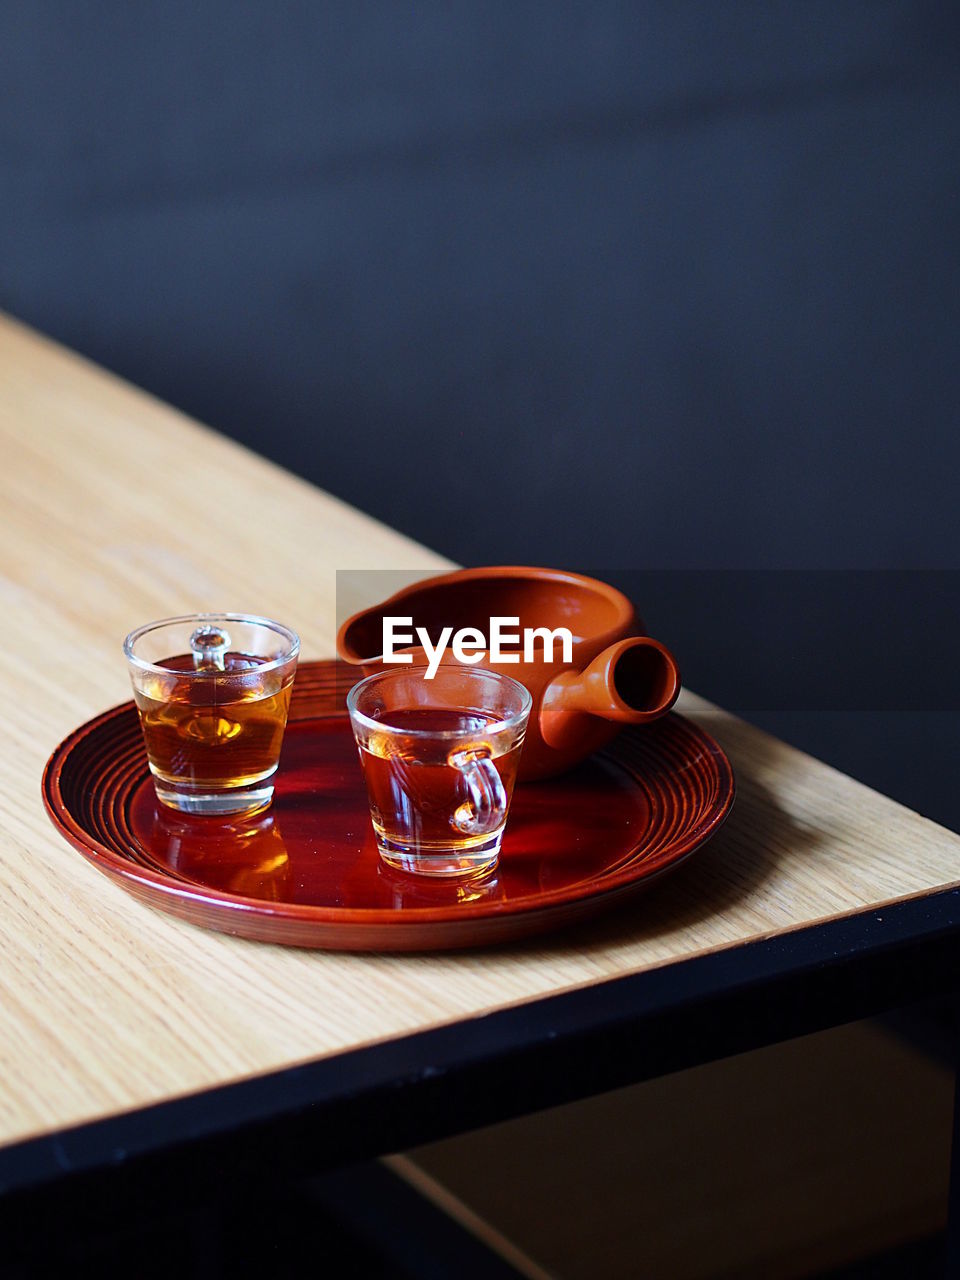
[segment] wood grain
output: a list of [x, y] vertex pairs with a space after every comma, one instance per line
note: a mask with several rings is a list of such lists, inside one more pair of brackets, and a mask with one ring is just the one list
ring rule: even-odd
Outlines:
[[[0, 1145], [684, 957], [958, 882], [960, 839], [689, 694], [680, 705], [720, 740], [738, 771], [740, 791], [733, 815], [719, 837], [675, 876], [617, 915], [560, 936], [490, 952], [453, 955], [371, 956], [300, 952], [207, 933], [142, 906], [100, 875], [54, 833], [40, 805], [39, 781], [44, 761], [58, 741], [77, 724], [129, 695], [119, 644], [129, 627], [152, 618], [204, 608], [248, 610], [276, 616], [301, 632], [306, 658], [333, 655], [335, 570], [348, 568], [426, 571], [449, 563], [9, 321], [0, 321], [0, 506], [3, 531], [0, 576], [6, 659], [0, 670], [4, 714], [0, 766]], [[358, 467], [374, 463], [358, 445]]]

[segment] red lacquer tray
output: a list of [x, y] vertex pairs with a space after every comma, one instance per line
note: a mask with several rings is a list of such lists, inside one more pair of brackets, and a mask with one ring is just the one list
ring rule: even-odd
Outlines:
[[675, 713], [652, 725], [624, 731], [608, 748], [557, 780], [517, 786], [496, 876], [477, 883], [446, 883], [398, 874], [380, 864], [369, 820], [364, 786], [335, 662], [302, 663], [297, 675], [274, 802], [262, 815], [242, 820], [186, 817], [156, 802], [133, 702], [108, 711], [78, 729], [55, 750], [43, 774], [43, 797], [56, 828], [94, 865], [144, 902], [199, 925], [263, 941], [341, 950], [423, 950], [499, 943], [544, 931], [595, 913], [680, 862], [717, 830], [733, 803], [734, 781], [730, 763], [712, 737]]

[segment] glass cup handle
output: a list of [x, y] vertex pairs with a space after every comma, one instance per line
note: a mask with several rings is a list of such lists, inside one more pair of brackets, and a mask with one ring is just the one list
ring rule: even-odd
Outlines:
[[467, 797], [456, 809], [451, 820], [456, 830], [467, 835], [484, 835], [496, 831], [505, 821], [508, 804], [507, 797], [498, 771], [486, 748], [471, 747], [452, 753], [448, 758], [448, 763], [459, 771]]

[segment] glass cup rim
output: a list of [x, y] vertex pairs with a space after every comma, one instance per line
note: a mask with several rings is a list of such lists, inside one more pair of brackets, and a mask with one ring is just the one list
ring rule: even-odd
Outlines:
[[[380, 670], [358, 682], [347, 692], [346, 703], [350, 719], [371, 730], [401, 732], [414, 738], [453, 741], [468, 736], [463, 729], [443, 730], [420, 729], [395, 726], [384, 720], [373, 719], [358, 709], [357, 700], [365, 689], [381, 680], [424, 673], [430, 670], [426, 664], [401, 665], [395, 670]], [[468, 667], [458, 664], [457, 669], [464, 675], [491, 679], [504, 686], [511, 687], [520, 694], [521, 705], [518, 711], [484, 728], [485, 734], [494, 734], [516, 728], [528, 720], [533, 706], [533, 698], [526, 686], [511, 676], [482, 667]], [[438, 674], [445, 669], [441, 665]], [[447, 670], [453, 669], [448, 663]]]
[[[134, 645], [145, 635], [166, 626], [222, 622], [246, 623], [264, 627], [280, 635], [288, 643], [288, 649], [281, 655], [257, 668], [258, 673], [268, 673], [286, 665], [298, 656], [300, 649], [300, 639], [296, 632], [283, 624], [263, 616], [236, 612], [213, 611], [174, 616], [146, 623], [130, 632], [123, 641], [123, 652], [129, 664], [140, 671], [169, 676], [170, 669], [137, 656], [133, 651]], [[217, 670], [188, 670], [176, 674], [190, 679], [231, 678], [231, 673]], [[249, 673], [233, 673], [236, 677]]]

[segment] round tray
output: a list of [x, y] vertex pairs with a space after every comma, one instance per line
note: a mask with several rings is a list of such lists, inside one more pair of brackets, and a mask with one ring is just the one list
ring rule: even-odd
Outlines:
[[424, 950], [500, 943], [547, 930], [598, 912], [680, 863], [719, 828], [734, 801], [734, 776], [726, 756], [708, 733], [676, 714], [618, 736], [611, 745], [560, 779], [517, 786], [496, 875], [480, 882], [441, 882], [391, 871], [378, 858], [354, 739], [343, 704], [346, 683], [336, 662], [303, 662], [297, 674], [273, 805], [260, 816], [239, 820], [182, 815], [156, 802], [133, 702], [107, 711], [79, 728], [57, 747], [43, 772], [43, 799], [54, 825], [91, 863], [147, 904], [209, 928], [266, 942], [340, 950]]

